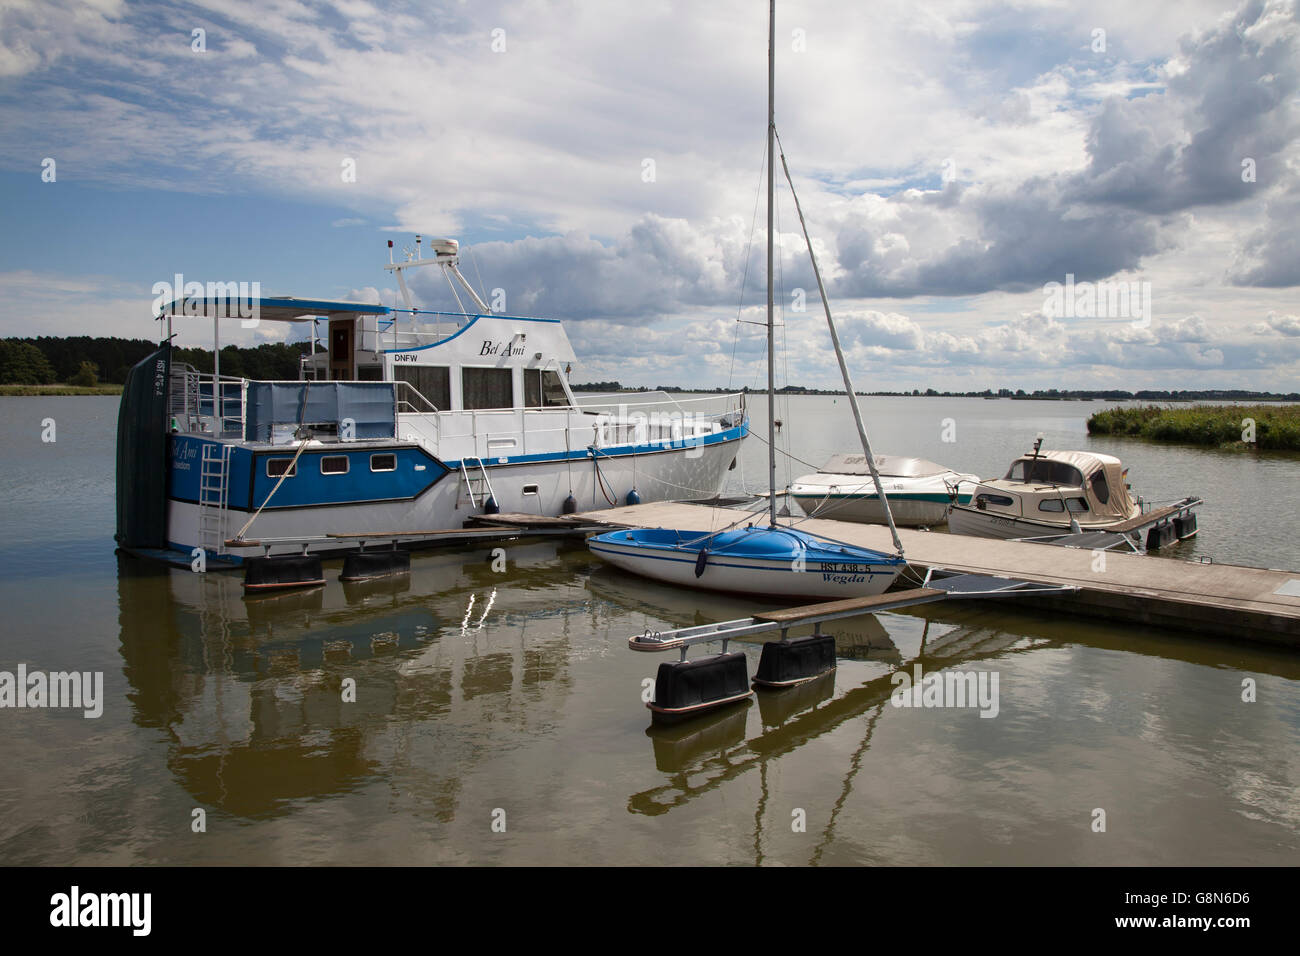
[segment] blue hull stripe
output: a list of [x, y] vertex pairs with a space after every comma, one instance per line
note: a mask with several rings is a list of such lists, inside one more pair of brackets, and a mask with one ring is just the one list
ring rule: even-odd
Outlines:
[[[806, 562], [806, 571], [797, 573], [788, 567], [768, 567], [752, 564], [736, 564], [716, 559], [715, 554], [709, 553], [708, 567], [724, 567], [755, 571], [768, 571], [793, 574], [806, 573], [818, 573], [820, 564], [862, 564], [862, 562], [821, 562], [810, 560]], [[631, 558], [673, 562], [694, 565], [697, 558], [682, 558], [646, 553], [631, 555], [626, 552], [599, 547], [589, 542], [588, 546], [591, 551], [602, 554], [610, 554]], [[891, 573], [883, 570], [871, 570], [872, 566], [894, 566], [905, 563], [892, 558], [865, 565], [864, 569], [847, 572], [834, 571], [829, 573], [846, 573], [871, 575]]]

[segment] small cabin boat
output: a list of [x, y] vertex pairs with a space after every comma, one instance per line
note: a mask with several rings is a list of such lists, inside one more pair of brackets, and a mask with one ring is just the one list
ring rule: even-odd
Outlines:
[[1013, 461], [1004, 478], [980, 481], [973, 490], [970, 502], [954, 504], [949, 515], [949, 530], [954, 533], [984, 537], [1012, 539], [1124, 528], [1142, 515], [1142, 506], [1131, 497], [1120, 459], [1109, 455], [1082, 451], [1040, 451], [1041, 437], [1032, 452]]
[[[943, 524], [953, 503], [969, 504], [974, 486], [981, 480], [977, 475], [958, 472], [924, 459], [880, 454], [874, 460], [896, 524], [908, 526], [930, 526]], [[883, 524], [887, 521], [865, 457], [862, 453], [834, 455], [819, 472], [802, 476], [791, 484], [790, 495], [806, 515], [854, 522]]]
[[[576, 357], [560, 320], [494, 313], [457, 269], [458, 246], [453, 240], [434, 241], [430, 258], [421, 257], [418, 252], [384, 267], [394, 272], [407, 308], [367, 303], [260, 297], [238, 302], [187, 288], [154, 317], [167, 323], [160, 348], [130, 371], [118, 415], [117, 542], [122, 549], [178, 563], [210, 558], [238, 563], [247, 557], [351, 550], [398, 533], [406, 547], [433, 542], [438, 531], [461, 528], [471, 516], [499, 511], [548, 516], [641, 501], [716, 497], [749, 429], [741, 394], [677, 401], [661, 393], [641, 393], [616, 402], [574, 396], [567, 375]], [[292, 322], [311, 339], [296, 381], [258, 381], [220, 374], [219, 324], [237, 316], [245, 327], [252, 322]], [[402, 272], [428, 264], [440, 267], [462, 286], [479, 311], [462, 314], [415, 309]], [[215, 355], [212, 373], [172, 360], [172, 325], [212, 317]]]

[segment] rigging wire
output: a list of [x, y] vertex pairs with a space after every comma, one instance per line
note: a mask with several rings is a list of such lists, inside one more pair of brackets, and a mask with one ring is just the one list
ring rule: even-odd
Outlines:
[[756, 187], [756, 195], [749, 238], [745, 248], [744, 265], [738, 303], [728, 381], [728, 390], [732, 387], [734, 379], [735, 361], [739, 335], [740, 331], [739, 326], [742, 322], [741, 315], [743, 311], [743, 301], [753, 244], [754, 234], [756, 230], [758, 210], [762, 193], [762, 180], [766, 167], [766, 157], [767, 149], [765, 143], [762, 152], [762, 158], [759, 171], [759, 181]]

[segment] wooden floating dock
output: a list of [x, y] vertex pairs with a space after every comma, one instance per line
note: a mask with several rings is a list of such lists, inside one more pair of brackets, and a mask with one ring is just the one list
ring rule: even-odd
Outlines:
[[[910, 568], [920, 577], [932, 569], [1001, 576], [1035, 583], [1074, 586], [1077, 592], [1034, 596], [1032, 606], [1123, 622], [1262, 642], [1294, 648], [1300, 647], [1300, 572], [1181, 560], [1111, 551], [1100, 554], [1088, 549], [992, 539], [899, 528]], [[752, 514], [704, 505], [657, 502], [575, 515], [584, 523], [620, 527], [668, 527], [704, 532], [766, 521], [765, 513]], [[800, 529], [850, 544], [893, 552], [888, 527], [823, 519], [796, 519]]]

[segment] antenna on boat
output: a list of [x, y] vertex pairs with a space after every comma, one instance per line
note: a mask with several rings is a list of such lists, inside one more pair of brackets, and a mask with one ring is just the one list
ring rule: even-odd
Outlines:
[[445, 273], [455, 277], [467, 292], [474, 303], [485, 314], [490, 313], [491, 309], [474, 290], [457, 267], [459, 247], [458, 241], [451, 239], [439, 239], [431, 240], [430, 245], [433, 257], [427, 261], [422, 258], [422, 235], [416, 234], [416, 251], [414, 259], [408, 250], [405, 262], [394, 262], [392, 253], [393, 245], [392, 239], [388, 241], [390, 262], [383, 267], [395, 274], [407, 310], [414, 313], [416, 310], [402, 271], [409, 268], [435, 264], [441, 266]]

